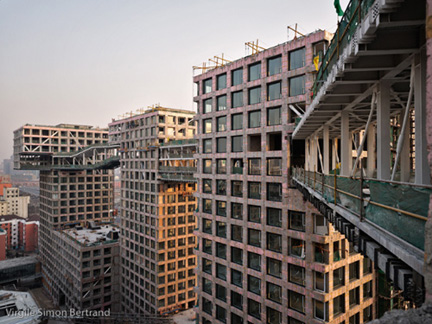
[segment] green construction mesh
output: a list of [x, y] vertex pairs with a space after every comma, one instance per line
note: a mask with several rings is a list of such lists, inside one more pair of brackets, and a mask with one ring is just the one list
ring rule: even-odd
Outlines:
[[360, 196], [361, 192], [360, 181], [349, 178], [342, 177], [338, 177], [337, 182], [337, 189], [348, 193], [354, 195], [359, 198], [352, 197], [344, 193], [339, 192], [338, 196], [341, 204], [350, 210], [360, 215], [360, 206], [361, 208]]
[[[325, 175], [325, 182], [326, 186], [324, 192], [324, 197], [326, 200], [327, 201], [331, 203], [334, 203], [334, 189], [331, 189], [334, 188], [334, 176], [331, 176]], [[331, 188], [328, 187], [329, 185]]]
[[[366, 181], [370, 189], [370, 200], [381, 204], [426, 217], [428, 213], [429, 201], [432, 190], [401, 185], [395, 185], [387, 183], [382, 183], [375, 181]], [[425, 221], [408, 215], [370, 204], [368, 204], [365, 213], [366, 218], [379, 226], [417, 247], [424, 250], [424, 233]]]

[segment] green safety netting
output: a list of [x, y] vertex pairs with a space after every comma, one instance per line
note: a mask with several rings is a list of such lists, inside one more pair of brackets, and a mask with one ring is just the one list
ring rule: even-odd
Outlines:
[[[327, 185], [324, 190], [324, 195], [323, 195], [326, 200], [327, 201], [333, 203], [334, 203], [334, 176], [330, 176], [326, 175], [324, 176], [325, 180], [324, 179], [326, 185]], [[329, 186], [333, 188], [326, 187]]]
[[352, 196], [339, 192], [338, 195], [339, 200], [342, 205], [355, 213], [360, 214], [361, 206], [360, 196], [362, 190], [360, 181], [354, 179], [342, 177], [337, 177], [337, 189], [348, 193], [354, 195], [359, 198], [350, 197]]
[[[366, 181], [370, 189], [370, 201], [375, 202], [419, 215], [425, 217], [428, 215], [429, 202], [432, 189], [421, 188], [404, 185], [398, 185], [369, 180], [370, 181]], [[425, 220], [419, 219], [411, 216], [369, 203], [365, 210], [365, 217], [372, 222], [424, 251], [424, 234]]]

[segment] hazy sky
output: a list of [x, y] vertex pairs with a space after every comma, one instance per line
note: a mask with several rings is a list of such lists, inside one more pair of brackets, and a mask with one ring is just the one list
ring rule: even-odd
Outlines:
[[[192, 79], [192, 66], [201, 64], [214, 56], [224, 53], [226, 58], [234, 60], [246, 55], [244, 42], [259, 39], [259, 45], [270, 47], [284, 42], [293, 37], [293, 32], [287, 33], [287, 26], [294, 26], [297, 22], [301, 33], [308, 33], [320, 28], [335, 32], [337, 19], [332, 0], [213, 0], [160, 0], [156, 1], [140, 0], [0, 0], [0, 160], [12, 155], [13, 131], [26, 123], [44, 124], [75, 123], [105, 127], [114, 118], [121, 114], [159, 103], [164, 107], [192, 109], [193, 84]], [[342, 8], [346, 7], [348, 0], [341, 0]]]

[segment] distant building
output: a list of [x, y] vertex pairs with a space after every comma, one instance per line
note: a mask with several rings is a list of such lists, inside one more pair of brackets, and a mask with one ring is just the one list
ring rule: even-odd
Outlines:
[[18, 249], [27, 252], [35, 252], [38, 248], [38, 238], [39, 222], [36, 217], [31, 217], [26, 219], [15, 215], [0, 215], [0, 227], [5, 231], [7, 236], [6, 241], [6, 249]]
[[55, 231], [53, 235], [53, 248], [61, 250], [55, 271], [55, 276], [63, 279], [58, 283], [64, 295], [60, 303], [68, 308], [81, 309], [93, 309], [106, 310], [111, 309], [112, 312], [118, 312], [120, 308], [120, 263], [119, 240], [119, 229], [111, 224], [98, 224], [90, 223], [88, 228], [79, 227]]
[[11, 179], [10, 175], [0, 175], [0, 196], [3, 196], [4, 192], [4, 188], [11, 188], [12, 186]]
[[30, 196], [21, 196], [18, 188], [4, 187], [2, 188], [3, 194], [0, 198], [0, 215], [9, 215], [13, 214], [23, 218], [28, 218], [28, 206], [30, 202]]
[[4, 159], [3, 162], [3, 172], [7, 175], [11, 175], [13, 172], [13, 163], [12, 159]]

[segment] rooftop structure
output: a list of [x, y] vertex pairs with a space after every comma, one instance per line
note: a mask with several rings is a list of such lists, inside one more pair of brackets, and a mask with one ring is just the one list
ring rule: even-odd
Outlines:
[[375, 275], [371, 261], [355, 252], [344, 236], [337, 232], [314, 206], [303, 199], [302, 194], [290, 185], [290, 166], [304, 160], [304, 153], [291, 154], [297, 147], [290, 139], [296, 121], [312, 100], [310, 89], [316, 74], [313, 58], [322, 56], [331, 37], [328, 32], [319, 31], [238, 60], [195, 77], [194, 81], [198, 92], [194, 99], [198, 107], [198, 135], [197, 173], [198, 188], [196, 194], [199, 207], [196, 212], [198, 226], [195, 233], [199, 241], [197, 274], [199, 303], [197, 309], [198, 323], [260, 324], [341, 322], [360, 323], [369, 321], [376, 316]]
[[196, 151], [196, 144], [190, 141], [196, 131], [194, 112], [156, 107], [112, 122], [109, 126], [110, 131], [109, 136], [111, 144], [120, 145], [121, 181], [121, 206], [119, 210], [122, 231], [121, 248], [122, 269], [121, 298], [122, 312], [142, 314], [158, 314], [169, 315], [179, 310], [191, 308], [195, 305], [196, 297], [193, 290], [197, 283], [195, 274], [196, 258], [193, 253], [196, 242], [193, 232], [196, 222], [193, 213], [196, 208], [196, 199], [192, 196], [197, 186], [192, 178], [197, 166], [193, 157]]
[[117, 241], [119, 236], [119, 229], [110, 224], [108, 225], [100, 224], [102, 225], [97, 225], [92, 228], [84, 228], [79, 226], [77, 227], [63, 230], [63, 233], [76, 241], [83, 246], [90, 246], [101, 243], [105, 243], [111, 241]]

